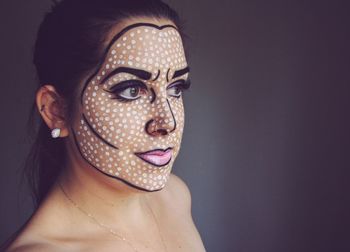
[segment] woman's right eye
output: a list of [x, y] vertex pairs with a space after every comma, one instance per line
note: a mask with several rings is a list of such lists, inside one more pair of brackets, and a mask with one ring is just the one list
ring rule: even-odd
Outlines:
[[113, 95], [112, 99], [117, 99], [121, 101], [130, 101], [135, 100], [140, 98], [143, 91], [147, 90], [147, 86], [141, 81], [137, 80], [129, 80], [127, 81], [123, 81], [115, 85], [108, 90], [105, 90]]
[[130, 87], [128, 88], [127, 88], [117, 94], [118, 96], [128, 100], [135, 100], [139, 98], [140, 96], [140, 87]]

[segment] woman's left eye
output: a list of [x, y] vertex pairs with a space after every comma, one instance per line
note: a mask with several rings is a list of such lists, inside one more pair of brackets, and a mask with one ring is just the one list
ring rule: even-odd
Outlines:
[[176, 85], [168, 89], [167, 90], [167, 94], [174, 97], [180, 97], [182, 93], [182, 88], [178, 85]]
[[174, 97], [179, 98], [184, 90], [186, 90], [190, 88], [190, 82], [191, 81], [187, 80], [186, 81], [182, 79], [170, 84], [167, 88], [167, 94], [170, 96]]

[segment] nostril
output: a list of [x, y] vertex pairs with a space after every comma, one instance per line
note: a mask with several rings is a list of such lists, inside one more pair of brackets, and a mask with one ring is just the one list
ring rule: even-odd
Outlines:
[[158, 129], [156, 132], [160, 133], [162, 135], [166, 135], [169, 133], [164, 129]]
[[152, 119], [146, 123], [145, 128], [146, 132], [151, 135], [167, 135], [168, 133], [168, 131], [167, 130], [162, 128], [158, 128], [156, 123], [155, 120]]

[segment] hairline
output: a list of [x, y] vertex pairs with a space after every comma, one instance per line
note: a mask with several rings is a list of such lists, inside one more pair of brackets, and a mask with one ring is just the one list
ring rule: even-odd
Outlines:
[[85, 82], [80, 96], [81, 104], [83, 104], [83, 95], [88, 85], [91, 81], [98, 73], [103, 65], [109, 52], [111, 48], [118, 39], [130, 30], [135, 28], [144, 26], [149, 27], [155, 28], [159, 30], [162, 30], [168, 28], [172, 28], [179, 32], [179, 29], [174, 25], [176, 24], [168, 24], [162, 25], [160, 26], [153, 23], [141, 22], [137, 22], [139, 23], [134, 23], [125, 27], [115, 35], [112, 38], [104, 50], [103, 55], [94, 72], [89, 76]]

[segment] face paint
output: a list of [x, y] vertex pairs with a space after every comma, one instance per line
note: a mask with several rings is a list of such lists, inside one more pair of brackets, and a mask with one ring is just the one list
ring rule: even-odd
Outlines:
[[159, 27], [153, 24], [141, 23], [128, 26], [116, 35], [106, 50], [106, 54], [96, 73], [91, 76], [85, 84], [81, 96], [82, 109], [79, 122], [72, 129], [75, 142], [83, 158], [92, 166], [104, 174], [120, 180], [129, 185], [144, 191], [157, 191], [164, 187], [169, 177], [173, 163], [179, 151], [184, 124], [184, 114], [181, 90], [189, 87], [186, 81], [188, 74], [188, 69], [181, 38], [176, 28], [170, 25]]

